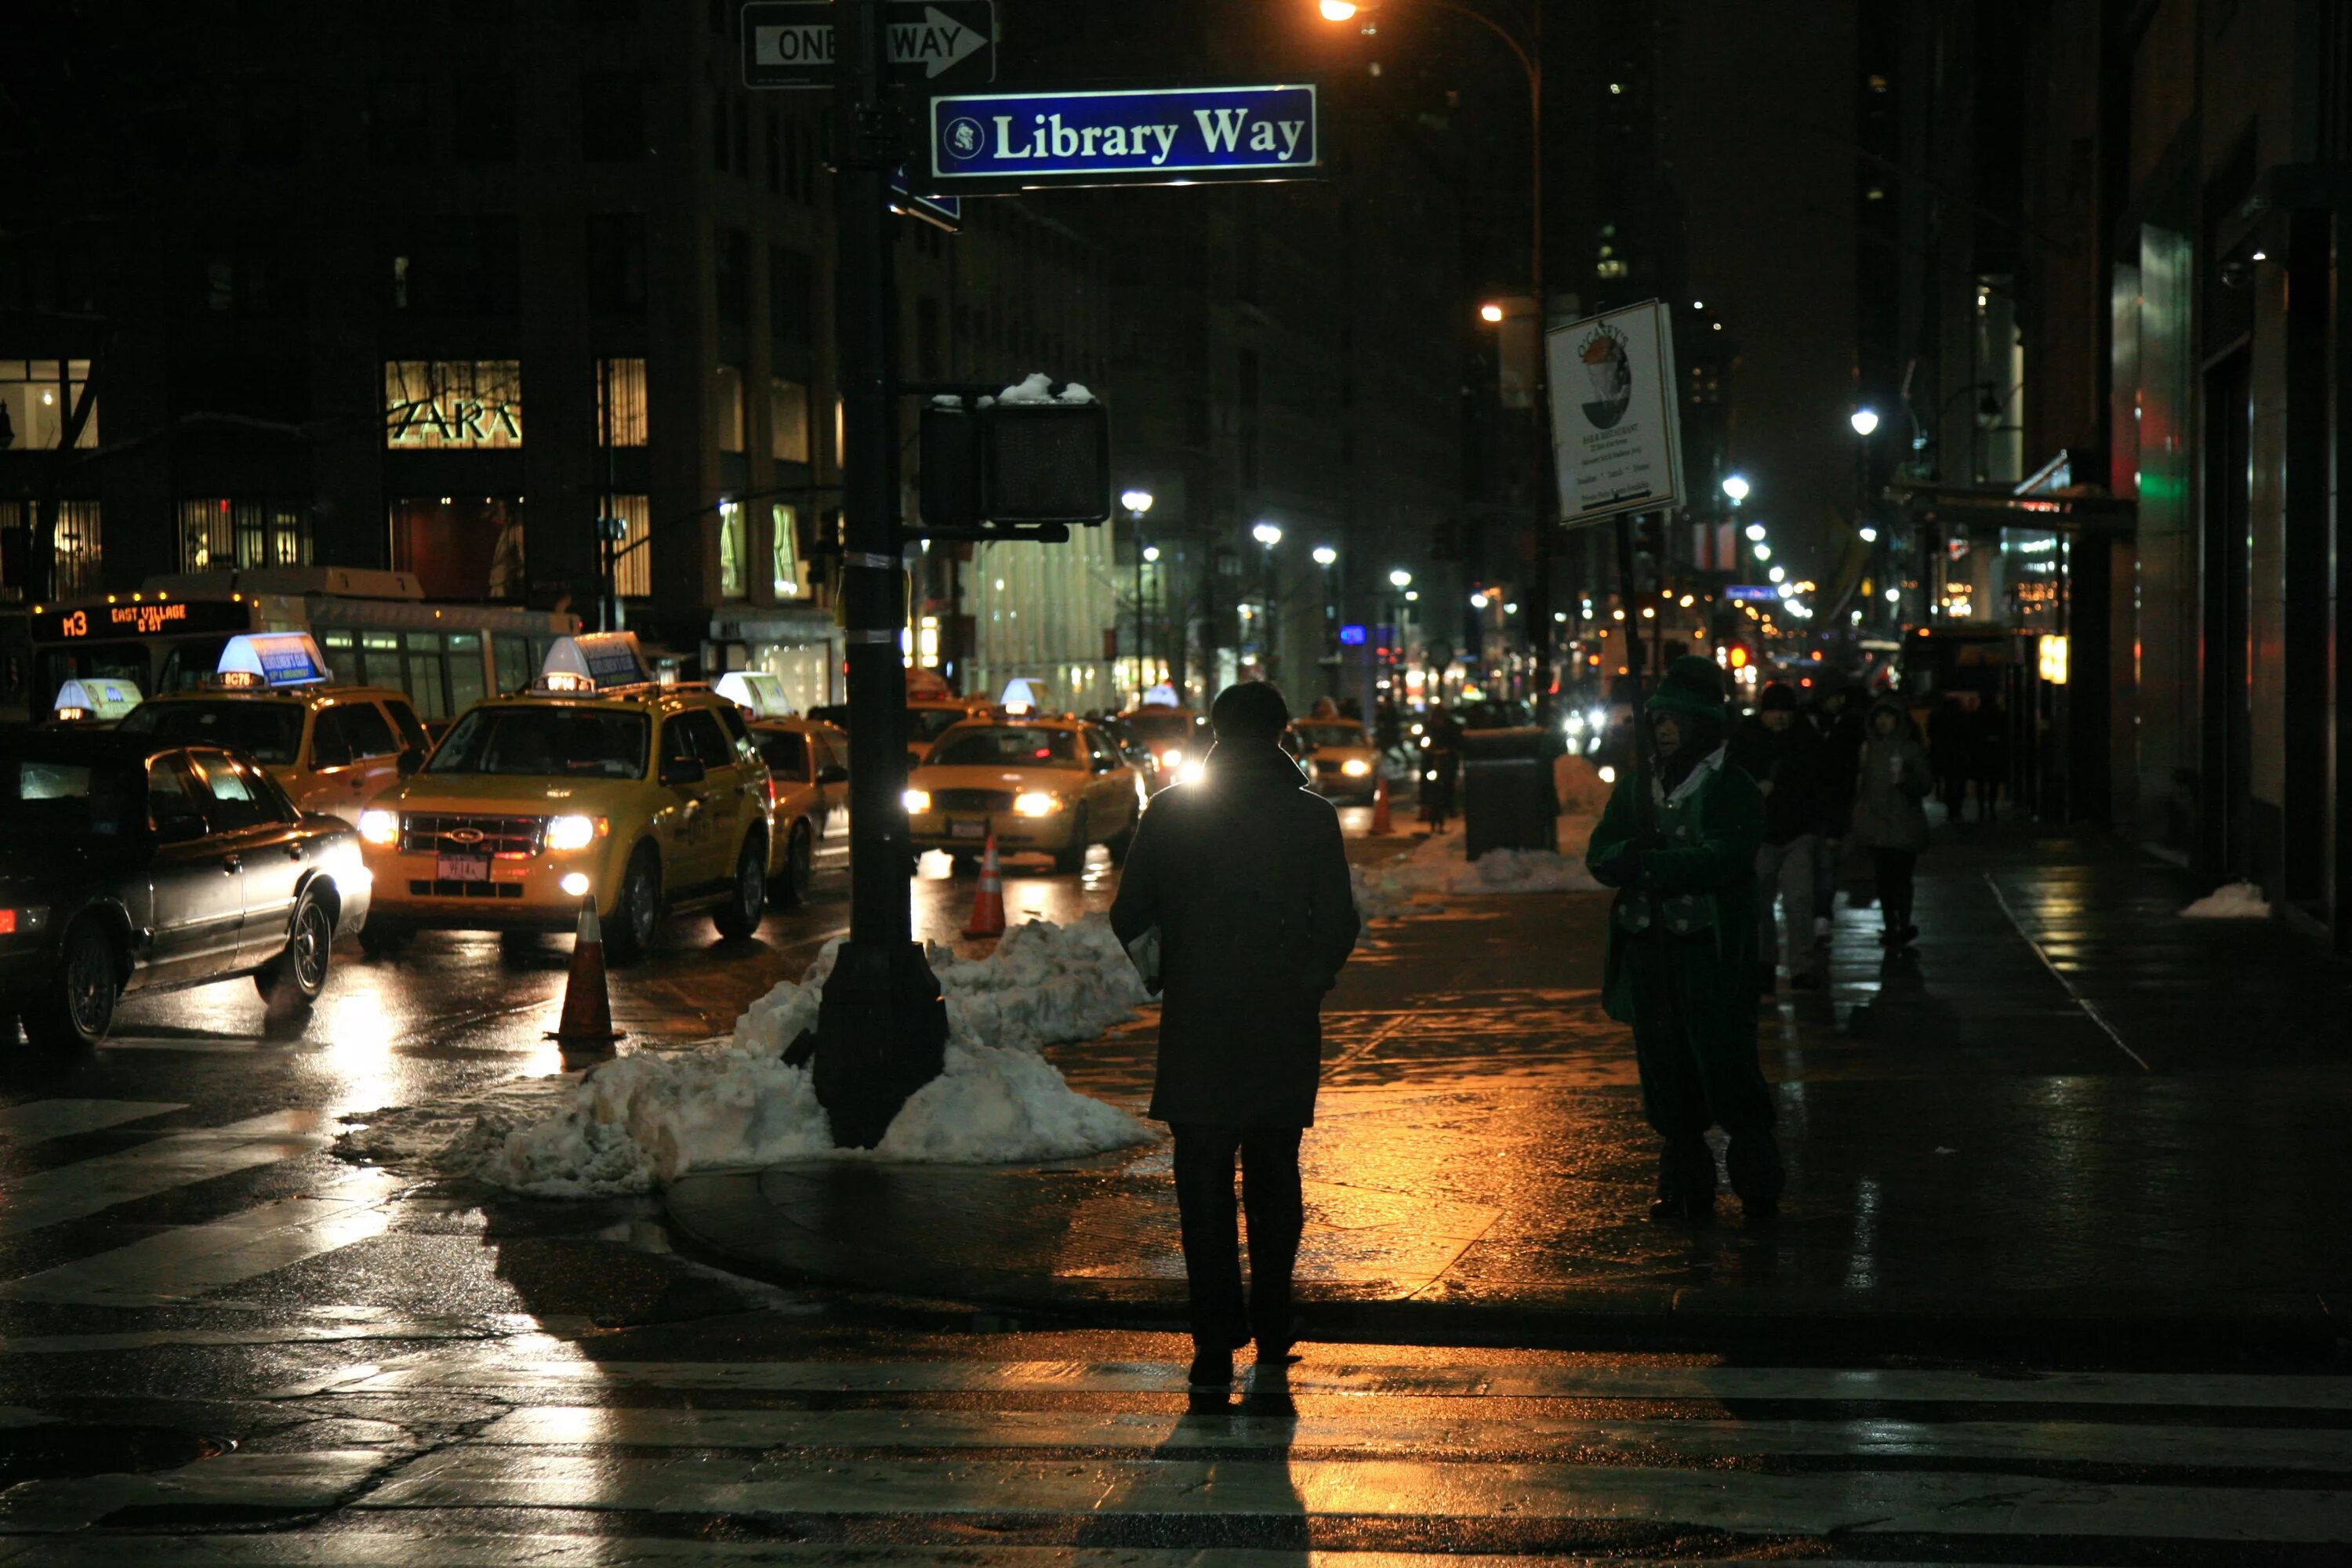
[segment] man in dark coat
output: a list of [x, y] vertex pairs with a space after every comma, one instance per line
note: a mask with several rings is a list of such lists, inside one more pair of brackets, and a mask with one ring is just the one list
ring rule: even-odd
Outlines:
[[[1279, 1365], [1292, 1359], [1291, 1284], [1304, 1215], [1297, 1158], [1302, 1130], [1312, 1125], [1320, 1064], [1319, 1009], [1360, 929], [1335, 807], [1312, 793], [1278, 742], [1290, 719], [1281, 693], [1268, 683], [1229, 687], [1211, 708], [1215, 740], [1201, 780], [1156, 795], [1138, 827], [1109, 917], [1121, 942], [1131, 943], [1157, 927], [1164, 999], [1150, 1117], [1170, 1122], [1194, 1342], [1193, 1384], [1222, 1387], [1231, 1380], [1231, 1352], [1255, 1339], [1260, 1363]], [[1239, 1152], [1248, 1223], [1252, 1288], [1244, 1308], [1234, 1202], [1234, 1159]]]
[[1729, 742], [1729, 760], [1752, 776], [1765, 798], [1763, 830], [1756, 858], [1759, 940], [1757, 982], [1759, 995], [1775, 993], [1780, 951], [1775, 906], [1785, 907], [1789, 930], [1788, 962], [1793, 988], [1818, 989], [1823, 984], [1814, 920], [1815, 873], [1820, 811], [1820, 747], [1810, 726], [1800, 721], [1795, 690], [1777, 680], [1763, 688], [1757, 713], [1741, 721]]
[[1817, 934], [1825, 937], [1831, 933], [1839, 872], [1853, 814], [1859, 755], [1864, 739], [1860, 700], [1852, 689], [1832, 679], [1807, 717], [1820, 742], [1818, 851], [1815, 870], [1815, 922]]
[[1727, 1171], [1748, 1216], [1760, 1219], [1775, 1213], [1785, 1178], [1772, 1131], [1776, 1109], [1759, 1065], [1754, 970], [1758, 935], [1755, 864], [1765, 805], [1755, 781], [1725, 756], [1726, 703], [1722, 677], [1712, 660], [1689, 655], [1671, 664], [1644, 716], [1654, 735], [1655, 772], [1631, 768], [1622, 774], [1588, 849], [1587, 864], [1598, 880], [1619, 890], [1611, 915], [1602, 1000], [1607, 1015], [1633, 1027], [1645, 1117], [1664, 1141], [1653, 1219], [1703, 1219], [1713, 1210], [1717, 1167], [1704, 1133], [1716, 1123], [1728, 1133]]

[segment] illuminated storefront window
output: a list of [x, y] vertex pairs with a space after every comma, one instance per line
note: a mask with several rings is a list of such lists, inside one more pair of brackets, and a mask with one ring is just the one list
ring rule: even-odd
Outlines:
[[739, 366], [720, 365], [716, 367], [711, 386], [710, 424], [719, 450], [740, 454], [746, 450], [744, 389], [743, 375]]
[[298, 502], [207, 498], [182, 500], [178, 505], [181, 570], [190, 572], [239, 568], [306, 565], [310, 562], [311, 534], [309, 508]]
[[718, 507], [720, 585], [722, 598], [738, 599], [746, 596], [747, 560], [745, 531], [745, 510], [740, 501], [723, 500]]
[[624, 523], [624, 534], [615, 543], [614, 578], [616, 594], [623, 598], [646, 598], [651, 595], [651, 552], [646, 541], [650, 533], [650, 499], [643, 495], [622, 495], [609, 498], [614, 512]]
[[[89, 360], [5, 360], [0, 362], [0, 432], [14, 437], [6, 445], [17, 450], [53, 449], [58, 446], [68, 412], [89, 376]], [[99, 411], [95, 403], [76, 444], [78, 450], [99, 446]]]
[[517, 361], [457, 362], [395, 361], [384, 363], [386, 447], [394, 449], [512, 448], [523, 443], [520, 368]]
[[804, 384], [780, 378], [772, 378], [769, 403], [772, 458], [781, 461], [809, 463], [808, 390]]
[[806, 587], [802, 576], [797, 539], [798, 508], [785, 504], [772, 504], [772, 590], [779, 602], [802, 597]]
[[[100, 504], [95, 500], [68, 500], [59, 503], [54, 543], [54, 593], [63, 599], [94, 595], [101, 590]], [[35, 502], [0, 500], [0, 535], [31, 529], [36, 520]], [[27, 584], [0, 577], [0, 596], [15, 601], [23, 598]], [[19, 558], [16, 550], [0, 550], [0, 563]]]
[[487, 495], [400, 499], [390, 504], [389, 518], [394, 568], [416, 574], [428, 599], [520, 600], [525, 592], [524, 531], [520, 499]]
[[600, 444], [617, 447], [642, 447], [647, 444], [646, 362], [642, 358], [603, 359], [598, 362], [598, 426]]

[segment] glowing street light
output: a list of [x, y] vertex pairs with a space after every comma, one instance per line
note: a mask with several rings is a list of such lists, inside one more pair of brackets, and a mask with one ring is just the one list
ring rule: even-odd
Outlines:
[[1505, 310], [1501, 304], [1494, 302], [1486, 302], [1480, 306], [1478, 314], [1481, 320], [1490, 324], [1501, 322], [1505, 318]]
[[1131, 513], [1141, 514], [1149, 511], [1154, 503], [1154, 497], [1151, 492], [1140, 489], [1129, 489], [1121, 494], [1121, 505]]
[[1482, 592], [1471, 594], [1470, 604], [1474, 609], [1482, 610], [1486, 609], [1489, 604], [1488, 596]]
[[1850, 423], [1857, 437], [1866, 437], [1872, 435], [1879, 426], [1879, 416], [1874, 409], [1865, 406], [1855, 410], [1850, 416]]
[[1753, 542], [1762, 542], [1767, 537], [1767, 528], [1762, 522], [1748, 524], [1744, 531], [1747, 538]]
[[1359, 7], [1352, 0], [1320, 0], [1319, 10], [1323, 19], [1333, 22], [1343, 22], [1352, 19], [1357, 14]]
[[1768, 574], [1770, 582], [1777, 584], [1782, 583], [1786, 576], [1785, 569], [1778, 564], [1771, 566]]
[[1333, 547], [1327, 545], [1316, 546], [1311, 556], [1318, 565], [1328, 568], [1336, 563], [1339, 554]]
[[1255, 540], [1269, 550], [1278, 543], [1282, 536], [1282, 529], [1269, 521], [1259, 521], [1251, 531]]
[[1768, 562], [1771, 559], [1772, 552], [1767, 544], [1758, 543], [1753, 548], [1752, 553], [1755, 559], [1759, 562]]
[[1900, 602], [1901, 591], [1898, 587], [1889, 587], [1885, 592], [1885, 597], [1889, 604], [1896, 604]]
[[1157, 563], [1160, 558], [1160, 549], [1155, 545], [1150, 545], [1146, 547], [1143, 552], [1143, 559], [1148, 563]]
[[1743, 501], [1750, 492], [1750, 484], [1743, 476], [1735, 473], [1726, 477], [1720, 483], [1725, 495], [1731, 500], [1735, 506]]
[[1874, 543], [1878, 537], [1878, 531], [1873, 526], [1864, 526], [1859, 530], [1859, 537], [1864, 543]]
[[1391, 571], [1389, 574], [1389, 580], [1392, 586], [1401, 589], [1408, 587], [1412, 583], [1412, 576], [1409, 571], [1400, 568]]

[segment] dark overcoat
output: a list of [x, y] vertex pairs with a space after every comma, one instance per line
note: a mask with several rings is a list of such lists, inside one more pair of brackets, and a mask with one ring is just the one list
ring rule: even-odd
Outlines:
[[1163, 1007], [1150, 1116], [1160, 1121], [1246, 1128], [1310, 1127], [1320, 1067], [1319, 1007], [1354, 944], [1360, 926], [1335, 807], [1307, 790], [1297, 767], [1276, 745], [1220, 743], [1211, 753], [1202, 780], [1163, 790], [1142, 816], [1109, 917], [1118, 937], [1129, 943], [1156, 925], [1160, 932]]

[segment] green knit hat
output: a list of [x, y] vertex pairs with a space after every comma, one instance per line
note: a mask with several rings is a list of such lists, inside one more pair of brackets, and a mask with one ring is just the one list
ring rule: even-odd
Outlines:
[[1645, 705], [1651, 712], [1670, 711], [1702, 717], [1722, 723], [1727, 698], [1722, 673], [1714, 661], [1702, 656], [1687, 655], [1675, 659], [1667, 668], [1663, 681]]

